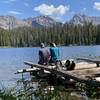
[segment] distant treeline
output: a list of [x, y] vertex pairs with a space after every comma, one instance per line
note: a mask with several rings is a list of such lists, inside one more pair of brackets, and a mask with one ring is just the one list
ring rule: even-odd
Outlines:
[[84, 26], [79, 25], [67, 24], [61, 25], [63, 24], [59, 24], [52, 26], [54, 27], [46, 28], [48, 27], [37, 29], [25, 27], [11, 30], [8, 30], [0, 29], [0, 46], [19, 47], [26, 47], [39, 46], [37, 45], [41, 42], [43, 42], [47, 44], [51, 42], [54, 42], [59, 45], [89, 45], [94, 44], [92, 45], [100, 44], [100, 25], [98, 25], [96, 26], [91, 23], [85, 23]]

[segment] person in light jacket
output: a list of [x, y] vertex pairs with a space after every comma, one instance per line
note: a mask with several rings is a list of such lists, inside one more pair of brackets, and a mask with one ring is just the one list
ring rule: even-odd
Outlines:
[[59, 49], [56, 45], [55, 43], [50, 43], [50, 53], [51, 57], [49, 62], [52, 63], [54, 63], [60, 60], [60, 53]]

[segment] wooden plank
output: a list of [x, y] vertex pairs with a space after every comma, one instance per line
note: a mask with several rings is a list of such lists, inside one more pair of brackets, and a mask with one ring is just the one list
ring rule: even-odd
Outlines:
[[82, 62], [78, 63], [76, 63], [75, 70], [81, 70], [79, 69], [83, 70], [86, 69], [97, 68], [95, 64], [95, 63]]
[[54, 70], [54, 66], [46, 66], [38, 64], [37, 64], [30, 62], [24, 61], [24, 64], [28, 65], [32, 67], [40, 68], [48, 71], [52, 71], [53, 68]]
[[64, 77], [68, 77], [74, 80], [88, 84], [92, 84], [95, 85], [100, 86], [100, 82], [93, 80], [89, 80], [89, 79], [84, 77], [80, 75], [78, 75], [74, 73], [73, 73], [70, 71], [66, 71], [58, 70], [50, 68], [48, 68], [48, 67], [43, 65], [35, 64], [34, 63], [25, 61], [24, 63], [30, 66], [36, 67], [39, 68], [44, 69], [58, 75], [60, 75]]
[[87, 58], [77, 58], [77, 60], [82, 60], [88, 62], [96, 63], [97, 67], [99, 67], [100, 61], [100, 60], [91, 59]]
[[[77, 70], [73, 70], [70, 72], [78, 75], [87, 75], [85, 76], [93, 75], [100, 74], [100, 68], [98, 67], [94, 68], [88, 69], [81, 70], [83, 69]], [[88, 66], [87, 65], [87, 67], [88, 67]]]

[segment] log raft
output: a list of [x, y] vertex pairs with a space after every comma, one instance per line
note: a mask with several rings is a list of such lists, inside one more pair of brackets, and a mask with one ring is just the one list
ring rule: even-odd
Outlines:
[[[23, 63], [26, 65], [31, 66], [31, 68], [18, 70], [17, 73], [17, 74], [20, 73], [24, 73], [29, 72], [38, 71], [42, 69], [46, 72], [44, 73], [53, 73], [57, 75], [60, 75], [62, 77], [73, 79], [73, 80], [87, 84], [91, 84], [96, 85], [100, 87], [100, 68], [99, 66], [100, 62], [99, 60], [95, 60], [84, 58], [79, 58], [76, 60], [81, 60], [86, 62], [78, 63], [76, 64], [75, 69], [76, 70], [67, 71], [56, 69], [55, 70], [55, 66], [47, 66], [34, 63], [26, 61]], [[91, 63], [88, 63], [89, 62]]]
[[[98, 79], [96, 76], [96, 75], [100, 75], [99, 71], [100, 73], [100, 68], [95, 66], [91, 68], [87, 69], [77, 69], [79, 70], [75, 69], [77, 70], [67, 71], [56, 69], [55, 69], [52, 67], [45, 66], [43, 65], [37, 64], [30, 62], [25, 61], [24, 64], [31, 66], [30, 71], [31, 73], [34, 67], [38, 69], [42, 69], [50, 72], [51, 73], [55, 73], [53, 74], [59, 75], [63, 77], [73, 79], [73, 80], [87, 84], [91, 84], [96, 85], [100, 87], [99, 77]], [[88, 68], [89, 63], [87, 66]]]

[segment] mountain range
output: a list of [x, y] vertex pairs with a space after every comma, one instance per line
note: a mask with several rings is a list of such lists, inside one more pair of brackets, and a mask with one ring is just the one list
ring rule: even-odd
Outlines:
[[90, 23], [88, 22], [92, 22], [92, 24], [96, 25], [100, 24], [100, 15], [99, 17], [93, 16], [90, 17], [90, 16], [83, 15], [79, 14], [75, 14], [77, 15], [74, 15], [72, 19], [71, 18], [70, 23], [77, 25], [77, 24], [82, 25], [84, 25], [85, 22]]
[[[48, 16], [39, 16], [32, 18], [32, 17], [25, 19], [21, 19], [23, 20], [19, 19], [15, 18], [17, 17], [11, 16], [0, 16], [0, 28], [2, 28], [6, 30], [10, 29], [14, 29], [20, 27], [24, 27], [24, 26], [28, 27], [37, 28], [48, 27], [52, 27], [52, 26], [57, 24], [62, 22], [59, 22], [56, 20]], [[96, 25], [100, 24], [100, 15], [99, 17], [93, 16], [92, 17], [84, 15], [78, 14], [76, 14], [76, 16], [75, 14], [69, 22], [66, 21], [65, 23], [69, 23], [77, 25], [84, 25], [85, 22], [91, 22], [95, 25]]]

